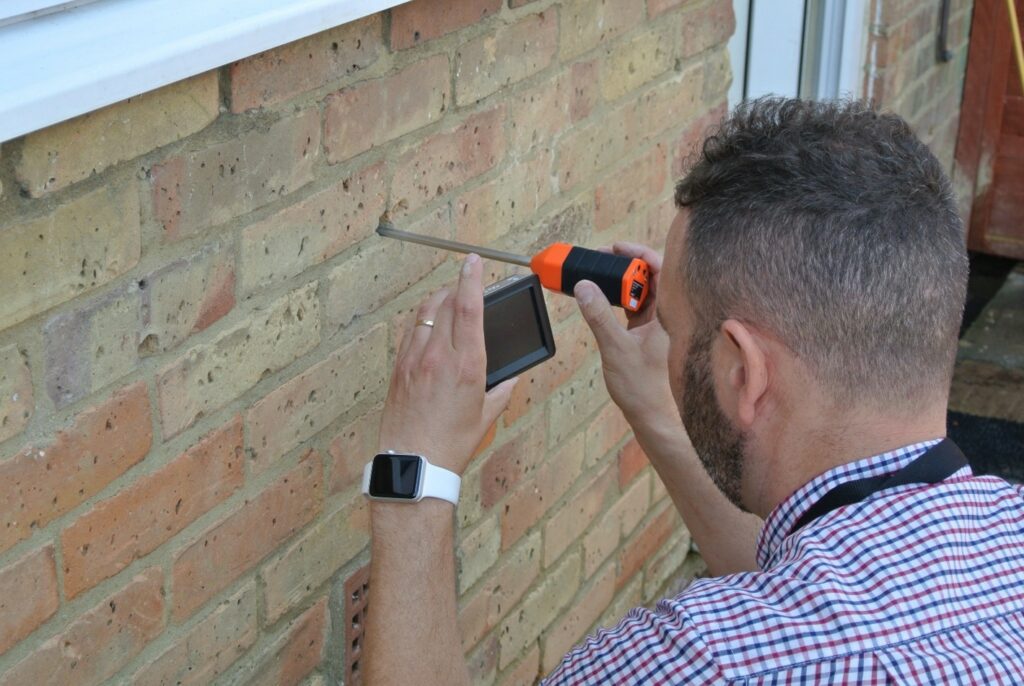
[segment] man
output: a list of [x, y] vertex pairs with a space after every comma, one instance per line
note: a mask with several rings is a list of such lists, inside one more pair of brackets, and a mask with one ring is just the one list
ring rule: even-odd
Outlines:
[[[549, 679], [552, 684], [657, 683], [1024, 683], [1024, 490], [992, 477], [975, 477], [945, 434], [946, 408], [967, 277], [962, 231], [943, 170], [901, 119], [854, 104], [825, 104], [767, 98], [742, 107], [705, 144], [701, 156], [675, 192], [680, 211], [667, 240], [664, 270], [656, 253], [640, 246], [617, 244], [616, 252], [646, 258], [658, 274], [653, 303], [622, 328], [596, 286], [581, 282], [575, 294], [600, 346], [607, 386], [672, 497], [713, 573], [651, 611], [640, 608], [570, 653]], [[456, 622], [452, 505], [436, 498], [412, 504], [373, 502], [372, 509], [372, 607], [365, 649], [370, 683], [468, 683]], [[454, 291], [436, 294], [421, 306], [418, 324], [400, 350], [381, 429], [380, 448], [420, 453], [446, 469], [462, 474], [479, 440], [509, 399], [510, 382], [485, 393], [480, 261], [470, 256]]]

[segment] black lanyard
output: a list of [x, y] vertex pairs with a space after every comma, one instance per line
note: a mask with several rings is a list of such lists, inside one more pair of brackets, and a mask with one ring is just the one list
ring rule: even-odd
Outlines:
[[958, 447], [947, 437], [897, 472], [843, 483], [830, 490], [804, 513], [797, 521], [790, 532], [792, 534], [810, 522], [837, 508], [858, 502], [879, 491], [908, 484], [917, 483], [935, 484], [944, 480], [968, 464], [967, 460]]

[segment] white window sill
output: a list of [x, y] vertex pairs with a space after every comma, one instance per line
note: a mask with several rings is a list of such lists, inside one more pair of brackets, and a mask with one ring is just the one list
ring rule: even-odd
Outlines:
[[100, 0], [75, 8], [0, 27], [0, 138], [1, 142], [347, 22], [399, 5], [408, 0]]

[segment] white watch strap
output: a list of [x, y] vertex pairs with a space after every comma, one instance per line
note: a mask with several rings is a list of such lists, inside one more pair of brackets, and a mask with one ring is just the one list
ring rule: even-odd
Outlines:
[[452, 471], [431, 464], [424, 457], [424, 465], [423, 482], [421, 492], [421, 497], [431, 497], [446, 500], [457, 506], [459, 498], [461, 483], [461, 478]]
[[[427, 497], [439, 498], [451, 502], [454, 506], [458, 504], [461, 485], [461, 478], [452, 471], [431, 464], [426, 458], [421, 456], [424, 464], [421, 492], [420, 498]], [[369, 489], [373, 460], [364, 465], [362, 484], [362, 494], [369, 494]]]

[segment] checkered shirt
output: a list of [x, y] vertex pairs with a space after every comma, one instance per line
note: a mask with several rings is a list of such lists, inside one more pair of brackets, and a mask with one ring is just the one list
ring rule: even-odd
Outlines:
[[991, 476], [977, 477], [967, 466], [936, 485], [910, 484], [876, 492], [863, 501], [836, 508], [791, 534], [794, 523], [826, 492], [841, 483], [898, 471], [939, 441], [929, 441], [837, 467], [811, 480], [773, 510], [763, 525], [756, 550], [760, 571], [697, 580], [680, 595], [660, 601], [654, 611], [635, 608], [614, 628], [600, 630], [569, 654], [544, 684], [809, 684], [832, 683], [875, 684], [1024, 684], [1024, 488]]

